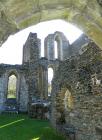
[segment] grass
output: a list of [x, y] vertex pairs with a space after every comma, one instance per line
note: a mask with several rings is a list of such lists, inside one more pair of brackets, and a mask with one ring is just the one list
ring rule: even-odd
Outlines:
[[0, 140], [65, 140], [62, 136], [58, 135], [54, 130], [55, 129], [52, 129], [49, 122], [48, 121], [40, 120], [36, 120], [28, 118], [26, 115], [7, 115], [4, 114], [0, 115]]

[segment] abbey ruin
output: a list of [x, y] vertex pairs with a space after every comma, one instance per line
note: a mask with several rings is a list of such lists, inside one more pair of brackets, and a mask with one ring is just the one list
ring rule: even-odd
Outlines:
[[[51, 123], [54, 128], [69, 139], [74, 140], [102, 140], [102, 49], [102, 0], [52, 0], [54, 1], [46, 0], [22, 0], [1, 0], [0, 3], [0, 47], [8, 37], [8, 36], [13, 34], [32, 25], [39, 23], [43, 21], [51, 20], [56, 19], [62, 19], [73, 24], [83, 31], [87, 35], [83, 35], [71, 45], [69, 43], [64, 34], [60, 32], [56, 32], [47, 36], [44, 43], [44, 57], [41, 57], [41, 44], [40, 39], [38, 39], [36, 33], [30, 33], [28, 38], [24, 46], [23, 51], [23, 60], [22, 65], [14, 65], [0, 64], [0, 113], [5, 112], [8, 99], [7, 97], [8, 93], [8, 83], [10, 75], [15, 75], [17, 79], [16, 94], [17, 112], [28, 112], [29, 115], [32, 104], [37, 101], [51, 102], [50, 106], [49, 117]], [[52, 89], [50, 99], [48, 96], [48, 68], [52, 68], [54, 72], [54, 76], [52, 82]], [[58, 57], [56, 60], [55, 55], [54, 44], [55, 40], [57, 43], [57, 47]]]
[[[102, 93], [102, 71], [101, 73], [102, 65], [102, 53], [101, 51], [94, 42], [90, 40], [87, 36], [83, 35], [71, 45], [70, 45], [68, 40], [66, 38], [63, 33], [57, 31], [53, 34], [49, 34], [45, 39], [44, 44], [44, 57], [41, 57], [41, 41], [37, 37], [37, 33], [30, 33], [26, 42], [23, 48], [23, 60], [22, 65], [13, 65], [1, 64], [0, 67], [0, 112], [6, 111], [5, 104], [7, 102], [8, 86], [8, 80], [11, 75], [15, 75], [17, 79], [16, 92], [16, 99], [18, 106], [18, 112], [29, 112], [31, 107], [32, 103], [40, 100], [49, 101], [48, 92], [48, 68], [51, 67], [54, 72], [54, 76], [52, 82], [52, 90], [50, 99], [51, 105], [49, 114], [52, 125], [60, 132], [64, 134], [64, 135], [72, 140], [102, 140]], [[58, 59], [55, 58], [55, 40], [57, 43], [57, 47]]]

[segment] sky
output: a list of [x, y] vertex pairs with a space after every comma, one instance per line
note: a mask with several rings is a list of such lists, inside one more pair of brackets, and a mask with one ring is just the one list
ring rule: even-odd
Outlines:
[[0, 63], [11, 64], [22, 64], [22, 58], [23, 50], [23, 46], [30, 32], [37, 33], [39, 39], [40, 38], [42, 40], [41, 51], [42, 49], [41, 54], [42, 58], [44, 55], [43, 49], [44, 45], [44, 39], [48, 34], [53, 33], [56, 31], [58, 31], [63, 32], [65, 36], [66, 36], [69, 41], [70, 44], [76, 40], [82, 33], [82, 31], [81, 31], [77, 28], [71, 24], [62, 20], [51, 20], [53, 21], [42, 22], [34, 26], [30, 26], [30, 27], [23, 30], [13, 35], [9, 36], [8, 40], [1, 46], [3, 47], [0, 47]]

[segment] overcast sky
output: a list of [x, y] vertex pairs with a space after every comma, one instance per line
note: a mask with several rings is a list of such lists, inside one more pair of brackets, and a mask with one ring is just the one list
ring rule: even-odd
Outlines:
[[54, 21], [49, 21], [40, 23], [34, 26], [32, 26], [23, 30], [19, 32], [14, 35], [11, 35], [8, 39], [2, 46], [1, 48], [0, 46], [0, 63], [11, 64], [22, 64], [22, 53], [23, 45], [25, 42], [29, 34], [29, 32], [37, 33], [38, 34], [38, 38], [42, 39], [42, 49], [41, 53], [42, 57], [44, 53], [43, 50], [43, 45], [44, 47], [43, 41], [46, 36], [50, 33], [54, 33], [55, 31], [59, 31], [63, 32], [68, 39], [70, 43], [70, 44], [76, 40], [82, 33], [82, 31], [81, 31], [74, 26], [64, 21], [60, 20], [52, 20]]

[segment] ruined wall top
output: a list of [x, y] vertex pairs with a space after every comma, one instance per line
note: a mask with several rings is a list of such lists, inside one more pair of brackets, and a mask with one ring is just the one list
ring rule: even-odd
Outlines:
[[[44, 53], [45, 57], [49, 60], [55, 60], [56, 58], [60, 60], [63, 60], [67, 58], [68, 56], [68, 54], [69, 42], [65, 36], [62, 32], [57, 31], [53, 34], [49, 34], [45, 39], [44, 44]], [[55, 48], [56, 46], [57, 54], [57, 58], [55, 55]]]
[[40, 39], [37, 38], [37, 34], [35, 33], [30, 33], [25, 44], [23, 48], [23, 63], [27, 62], [38, 61], [38, 60], [40, 57], [40, 53], [41, 43]]
[[83, 33], [80, 37], [71, 44], [70, 49], [71, 56], [74, 56], [79, 54], [82, 49], [84, 49], [85, 45], [86, 47], [90, 41], [90, 39], [84, 34]]
[[[68, 40], [62, 32], [56, 31], [55, 33], [51, 34], [50, 34], [45, 38], [44, 43], [44, 56], [48, 61], [52, 61], [57, 59], [62, 61], [70, 57], [71, 56], [76, 55], [80, 53], [80, 48], [81, 50], [84, 44], [85, 46], [85, 44], [90, 42], [90, 39], [84, 34], [79, 37], [74, 43], [70, 45]], [[25, 44], [23, 48], [23, 64], [27, 62], [35, 62], [35, 61], [37, 62], [41, 56], [40, 53], [41, 55], [41, 40], [37, 38], [37, 33], [30, 33]]]

